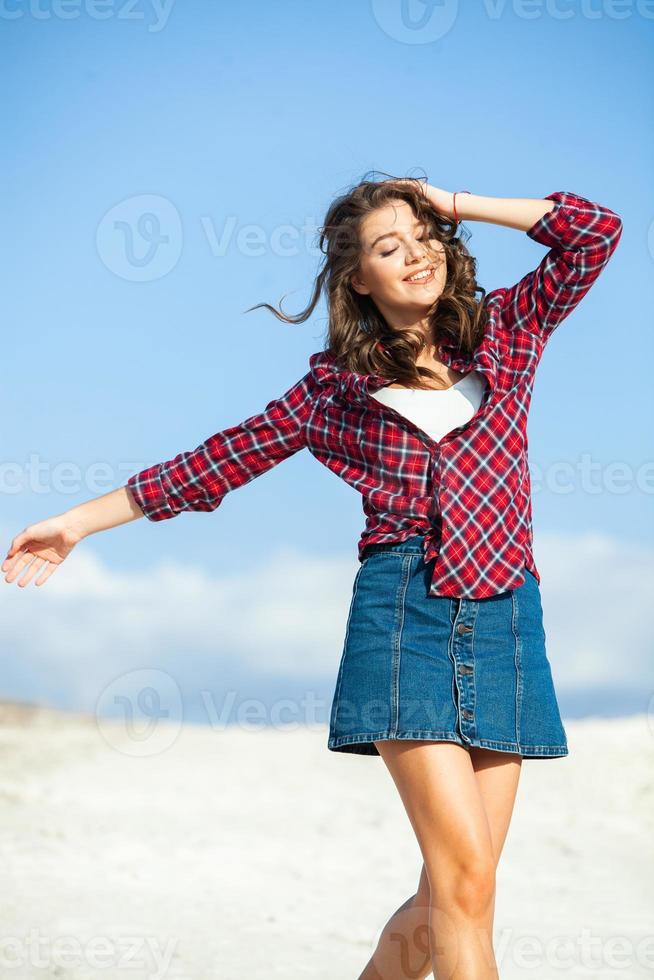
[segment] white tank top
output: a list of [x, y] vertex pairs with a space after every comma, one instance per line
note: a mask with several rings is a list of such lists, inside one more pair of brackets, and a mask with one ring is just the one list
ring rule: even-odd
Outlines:
[[445, 390], [429, 389], [393, 388], [386, 386], [372, 393], [373, 397], [404, 415], [422, 429], [435, 441], [439, 441], [454, 428], [470, 420], [478, 409], [482, 399], [486, 383], [484, 377], [478, 371], [471, 371], [458, 382]]

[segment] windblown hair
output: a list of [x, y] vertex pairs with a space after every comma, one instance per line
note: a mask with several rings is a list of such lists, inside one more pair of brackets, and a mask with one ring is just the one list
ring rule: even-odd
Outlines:
[[342, 368], [363, 374], [373, 373], [390, 379], [394, 378], [404, 386], [418, 388], [442, 386], [442, 382], [432, 370], [416, 365], [416, 359], [426, 342], [418, 328], [393, 329], [389, 326], [369, 295], [360, 295], [351, 285], [351, 279], [358, 270], [362, 247], [360, 232], [363, 220], [377, 209], [390, 203], [407, 202], [428, 232], [425, 243], [428, 253], [432, 248], [428, 239], [435, 239], [442, 243], [447, 261], [447, 273], [443, 291], [428, 314], [432, 344], [452, 343], [459, 354], [467, 356], [473, 353], [483, 338], [486, 313], [483, 302], [485, 290], [476, 283], [476, 261], [457, 234], [459, 223], [437, 211], [429, 202], [418, 178], [397, 178], [387, 175], [388, 179], [380, 181], [364, 179], [377, 171], [369, 171], [362, 181], [333, 201], [320, 228], [319, 247], [325, 258], [315, 282], [309, 305], [297, 315], [287, 315], [269, 304], [261, 303], [247, 310], [265, 307], [286, 323], [301, 323], [309, 318], [324, 291], [329, 313], [325, 348], [335, 355]]

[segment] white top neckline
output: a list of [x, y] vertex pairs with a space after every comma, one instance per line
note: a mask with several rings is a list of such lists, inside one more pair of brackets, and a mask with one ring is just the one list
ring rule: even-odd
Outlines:
[[393, 387], [390, 385], [383, 386], [388, 390], [394, 392], [405, 392], [431, 394], [435, 393], [440, 394], [444, 394], [459, 386], [471, 378], [476, 372], [471, 371], [458, 381], [444, 389], [425, 389], [405, 387]]
[[372, 393], [373, 399], [388, 406], [407, 418], [429, 435], [432, 440], [439, 442], [448, 432], [470, 420], [481, 403], [486, 379], [478, 371], [471, 371], [457, 382], [445, 389], [393, 388], [387, 385]]

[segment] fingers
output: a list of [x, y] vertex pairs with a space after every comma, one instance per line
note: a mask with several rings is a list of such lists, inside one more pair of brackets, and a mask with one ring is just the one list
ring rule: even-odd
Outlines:
[[2, 563], [2, 570], [5, 571], [10, 569], [12, 573], [16, 568], [18, 564], [24, 557], [26, 553], [26, 549], [22, 549], [10, 557], [9, 554]]
[[54, 572], [57, 569], [58, 565], [51, 563], [47, 569], [40, 577], [35, 583], [36, 587], [43, 585], [47, 580]]
[[24, 548], [23, 551], [17, 553], [10, 557], [5, 558], [2, 564], [2, 570], [6, 571], [12, 567], [20, 557], [23, 552], [24, 554]]
[[[24, 550], [18, 553], [8, 574], [5, 579], [6, 583], [12, 583], [16, 578], [30, 563], [34, 558], [37, 565], [33, 568], [36, 572], [45, 559], [37, 558], [29, 551]], [[18, 584], [22, 586], [26, 584], [25, 577], [29, 582], [29, 577], [24, 576]]]
[[15, 537], [12, 541], [5, 560], [3, 563], [3, 570], [6, 561], [14, 556], [22, 547], [29, 536], [27, 533], [27, 529], [26, 529]]
[[45, 563], [46, 565], [46, 559], [38, 557], [36, 557], [24, 575], [18, 583], [19, 587], [25, 587], [31, 580], [36, 572], [38, 572]]
[[[8, 583], [13, 583], [19, 574], [25, 569], [25, 573], [17, 584], [21, 587], [25, 587], [42, 567], [48, 564], [46, 559], [35, 556], [26, 549], [22, 549], [11, 559], [7, 558], [2, 564], [2, 570], [11, 569], [4, 580]], [[42, 586], [58, 567], [56, 563], [50, 562], [49, 565], [35, 582], [35, 586]]]

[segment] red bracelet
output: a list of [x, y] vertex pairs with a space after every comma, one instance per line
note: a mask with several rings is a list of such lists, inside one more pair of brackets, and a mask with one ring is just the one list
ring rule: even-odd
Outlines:
[[456, 210], [456, 193], [472, 193], [468, 190], [465, 191], [460, 191], [454, 192], [453, 197], [453, 209], [454, 219], [458, 224], [459, 220]]

